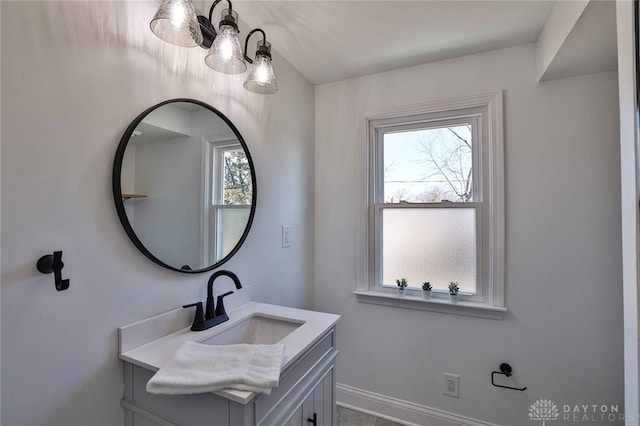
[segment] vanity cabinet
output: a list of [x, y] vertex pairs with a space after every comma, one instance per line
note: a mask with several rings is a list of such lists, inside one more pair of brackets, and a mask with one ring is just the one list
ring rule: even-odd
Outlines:
[[297, 407], [292, 413], [287, 413], [291, 416], [282, 424], [286, 426], [319, 425], [330, 425], [335, 424], [334, 419], [334, 413], [335, 405], [334, 396], [335, 382], [333, 376], [333, 369], [325, 375], [322, 381], [318, 382], [312, 392], [308, 394], [302, 404]]
[[312, 346], [283, 370], [278, 387], [274, 388], [270, 395], [257, 394], [249, 401], [244, 403], [213, 393], [190, 395], [156, 395], [146, 392], [145, 386], [155, 372], [130, 362], [124, 361], [124, 372], [125, 386], [122, 404], [125, 411], [125, 426], [168, 426], [173, 425], [196, 426], [219, 426], [223, 425], [236, 426], [275, 426], [279, 425], [294, 426], [311, 426], [314, 419], [317, 426], [336, 425], [335, 392], [335, 360], [338, 352], [335, 348], [335, 329], [332, 328]]

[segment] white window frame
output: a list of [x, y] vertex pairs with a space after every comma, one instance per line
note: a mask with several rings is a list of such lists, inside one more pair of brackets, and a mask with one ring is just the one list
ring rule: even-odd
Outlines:
[[[502, 319], [507, 310], [504, 303], [504, 180], [503, 123], [502, 90], [492, 93], [362, 113], [363, 130], [362, 139], [362, 183], [358, 211], [357, 274], [357, 288], [355, 292], [360, 302], [497, 319]], [[380, 285], [380, 216], [383, 208], [395, 208], [389, 204], [379, 203], [382, 180], [381, 173], [374, 173], [375, 169], [380, 169], [381, 156], [378, 152], [385, 129], [423, 128], [431, 122], [439, 125], [449, 119], [458, 124], [462, 118], [477, 120], [473, 149], [479, 150], [474, 153], [474, 190], [473, 203], [429, 203], [430, 208], [475, 208], [478, 228], [476, 247], [477, 258], [478, 286], [476, 294], [461, 294], [459, 303], [451, 303], [446, 292], [434, 292], [436, 296], [429, 300], [423, 298], [421, 290], [408, 290], [407, 296], [401, 297], [395, 288]], [[409, 208], [424, 208], [428, 204], [412, 204]]]
[[223, 160], [225, 152], [244, 148], [236, 137], [230, 137], [214, 140], [203, 138], [202, 169], [202, 177], [201, 181], [203, 185], [201, 205], [202, 210], [201, 217], [201, 264], [206, 265], [219, 262], [224, 256], [220, 237], [217, 233], [219, 226], [219, 212], [223, 209], [247, 209], [247, 205], [227, 205], [223, 204], [224, 186], [224, 169]]

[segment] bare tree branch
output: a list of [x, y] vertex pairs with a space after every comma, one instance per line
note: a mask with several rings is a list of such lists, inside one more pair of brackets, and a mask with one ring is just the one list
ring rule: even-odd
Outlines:
[[[452, 133], [459, 139], [463, 142], [471, 149], [471, 145], [466, 139], [462, 137], [455, 131], [451, 128], [449, 126], [448, 130]], [[467, 126], [468, 128], [471, 126]]]
[[[442, 177], [459, 200], [464, 201], [469, 201], [472, 197], [472, 169], [468, 164], [470, 157], [471, 143], [452, 128], [446, 128], [461, 143], [457, 144], [450, 142], [443, 146], [449, 150], [435, 149], [433, 145], [433, 140], [422, 140], [420, 151], [424, 153], [426, 158], [421, 161], [428, 164], [433, 171], [426, 173], [421, 177], [426, 181], [430, 181], [434, 177]], [[440, 157], [436, 154], [440, 152]]]

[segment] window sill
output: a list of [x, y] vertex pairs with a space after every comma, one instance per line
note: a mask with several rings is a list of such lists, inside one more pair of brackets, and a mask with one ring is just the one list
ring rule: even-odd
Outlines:
[[355, 291], [354, 294], [356, 295], [359, 302], [389, 306], [408, 309], [413, 309], [484, 318], [502, 320], [507, 311], [507, 307], [494, 306], [482, 303], [460, 301], [456, 303], [452, 303], [447, 299], [442, 298], [424, 299], [422, 295], [416, 296], [412, 295], [400, 296], [391, 292], [379, 291]]

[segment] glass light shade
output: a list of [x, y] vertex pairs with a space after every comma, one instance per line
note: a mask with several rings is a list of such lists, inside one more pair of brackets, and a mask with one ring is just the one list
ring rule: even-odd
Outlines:
[[247, 90], [255, 93], [266, 94], [275, 94], [278, 90], [277, 82], [270, 58], [263, 55], [257, 54], [253, 64], [253, 68], [247, 78], [243, 86]]
[[244, 72], [247, 68], [243, 55], [242, 48], [238, 36], [238, 30], [230, 25], [221, 25], [220, 29], [210, 48], [209, 52], [205, 58], [205, 63], [211, 68], [217, 71], [228, 74], [239, 74]]
[[193, 3], [189, 0], [163, 0], [154, 17], [150, 23], [150, 27], [153, 33], [163, 40], [172, 44], [184, 47], [195, 47], [200, 45], [203, 41], [203, 37]]

